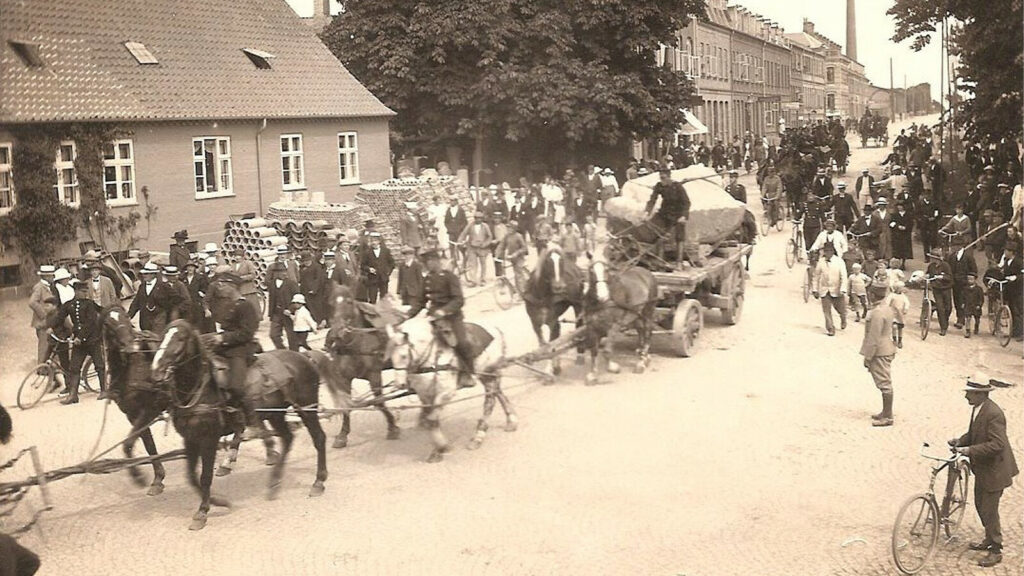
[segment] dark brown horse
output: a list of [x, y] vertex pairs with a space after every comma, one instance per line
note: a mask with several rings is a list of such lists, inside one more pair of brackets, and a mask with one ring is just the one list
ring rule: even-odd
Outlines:
[[[153, 457], [158, 454], [149, 425], [170, 406], [170, 398], [166, 392], [155, 385], [150, 377], [150, 367], [159, 337], [151, 333], [141, 333], [134, 330], [123, 307], [118, 304], [104, 310], [101, 317], [103, 340], [107, 358], [107, 373], [110, 379], [110, 397], [125, 415], [132, 426], [132, 432], [122, 447], [126, 458], [132, 458], [136, 438], [140, 438], [148, 454]], [[154, 477], [147, 494], [153, 496], [162, 493], [164, 489], [165, 470], [161, 462], [153, 462]], [[140, 486], [144, 484], [143, 473], [134, 467], [128, 469], [133, 481]]]
[[[325, 348], [329, 353], [329, 360], [325, 369], [331, 371], [331, 377], [327, 379], [329, 390], [337, 407], [345, 409], [351, 405], [352, 380], [356, 378], [367, 380], [374, 398], [378, 401], [376, 407], [384, 416], [387, 427], [387, 439], [394, 440], [400, 438], [400, 430], [393, 415], [381, 400], [382, 388], [381, 372], [385, 364], [385, 351], [388, 339], [385, 329], [373, 325], [366, 314], [378, 314], [377, 309], [369, 304], [357, 303], [347, 288], [341, 287], [335, 295], [331, 328], [325, 341]], [[342, 412], [343, 420], [342, 427], [333, 444], [334, 449], [347, 447], [350, 428], [350, 411]], [[364, 312], [363, 307], [370, 308]]]
[[[216, 380], [214, 361], [198, 334], [185, 320], [176, 320], [169, 325], [152, 363], [153, 380], [166, 384], [171, 397], [170, 411], [175, 428], [184, 439], [189, 479], [201, 494], [201, 503], [190, 528], [197, 531], [205, 526], [210, 505], [226, 505], [225, 501], [212, 497], [211, 489], [216, 453], [220, 437], [227, 432], [234, 415], [228, 411]], [[327, 476], [326, 461], [326, 438], [315, 411], [318, 403], [319, 375], [316, 368], [307, 357], [297, 352], [277, 350], [262, 354], [251, 368], [247, 380], [247, 394], [255, 406], [262, 418], [268, 421], [282, 441], [281, 456], [271, 472], [268, 497], [273, 498], [279, 491], [284, 467], [294, 436], [285, 419], [284, 408], [294, 408], [309, 432], [317, 451], [317, 475], [309, 496], [322, 495]], [[196, 477], [196, 465], [201, 460], [202, 476]]]
[[[525, 307], [533, 328], [540, 344], [544, 345], [560, 337], [560, 318], [569, 308], [573, 308], [576, 318], [577, 327], [581, 327], [586, 276], [584, 272], [557, 248], [544, 250], [539, 256], [536, 268], [527, 280], [523, 296]], [[556, 356], [551, 359], [551, 371], [555, 376], [561, 373], [560, 359]], [[579, 359], [582, 360], [582, 348], [578, 348]]]

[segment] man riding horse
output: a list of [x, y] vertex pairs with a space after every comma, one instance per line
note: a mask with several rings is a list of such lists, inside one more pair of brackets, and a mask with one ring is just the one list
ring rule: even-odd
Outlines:
[[436, 329], [443, 333], [450, 332], [455, 341], [453, 348], [460, 361], [459, 387], [472, 386], [475, 369], [472, 347], [467, 335], [462, 310], [464, 299], [460, 281], [451, 271], [442, 268], [440, 254], [436, 249], [430, 249], [422, 254], [428, 269], [424, 281], [422, 293], [415, 296], [409, 309], [409, 318], [415, 317], [422, 309], [427, 308], [429, 317]]
[[[682, 184], [671, 179], [671, 171], [663, 168], [660, 172], [660, 181], [655, 185], [645, 209], [648, 219], [662, 230], [670, 232], [676, 246], [677, 265], [681, 267], [686, 254], [686, 223], [690, 208], [690, 200], [686, 191]], [[652, 212], [660, 196], [661, 203], [657, 213]]]
[[[246, 380], [248, 369], [260, 348], [255, 336], [260, 324], [259, 313], [241, 292], [242, 279], [231, 274], [222, 274], [215, 277], [215, 281], [220, 284], [218, 298], [226, 304], [218, 310], [211, 306], [216, 319], [221, 323], [222, 332], [209, 336], [215, 353], [226, 361], [228, 369], [227, 381], [221, 384], [228, 402], [243, 411], [247, 426], [255, 428], [262, 428], [246, 393]], [[220, 314], [224, 314], [222, 318], [216, 318]]]

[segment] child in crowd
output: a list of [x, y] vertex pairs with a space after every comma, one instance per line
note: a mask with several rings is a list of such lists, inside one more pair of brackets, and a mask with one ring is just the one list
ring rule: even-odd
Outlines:
[[597, 227], [593, 215], [587, 215], [583, 231], [586, 250], [591, 253], [596, 253], [597, 237]]
[[293, 325], [292, 330], [295, 335], [293, 351], [312, 350], [307, 343], [307, 339], [310, 333], [315, 331], [317, 326], [311, 314], [306, 306], [306, 297], [302, 294], [295, 294], [285, 314], [292, 319]]
[[896, 258], [892, 258], [889, 263], [887, 272], [888, 276], [888, 284], [890, 291], [894, 291], [896, 284], [905, 282], [906, 278], [901, 266], [900, 260]]
[[867, 314], [867, 288], [871, 285], [872, 281], [870, 277], [862, 272], [862, 265], [859, 263], [853, 263], [851, 267], [851, 272], [848, 277], [848, 291], [850, 304], [855, 312], [855, 321], [859, 323], [863, 315], [865, 318]]
[[877, 268], [877, 263], [875, 251], [870, 248], [864, 249], [864, 259], [862, 265], [862, 272], [871, 278], [873, 278]]
[[850, 238], [848, 248], [841, 257], [846, 265], [848, 276], [852, 274], [854, 265], [861, 265], [864, 261], [864, 255], [859, 247], [859, 243], [856, 238]]
[[979, 330], [980, 320], [985, 297], [983, 288], [976, 283], [977, 274], [969, 271], [966, 276], [967, 280], [963, 295], [964, 303], [965, 325], [965, 338], [971, 338], [971, 316], [974, 320], [974, 334], [978, 334]]
[[894, 310], [893, 331], [892, 338], [898, 349], [902, 347], [902, 335], [906, 317], [910, 312], [910, 303], [905, 291], [905, 284], [901, 281], [897, 281], [892, 288], [892, 292], [889, 296], [889, 306]]
[[888, 266], [887, 261], [883, 258], [879, 258], [876, 262], [876, 267], [873, 275], [872, 276], [872, 285], [877, 286], [882, 286], [888, 288], [890, 284], [890, 277], [888, 271]]
[[580, 249], [581, 241], [581, 234], [576, 224], [570, 221], [562, 222], [560, 234], [560, 243], [562, 250], [569, 262], [576, 263]]

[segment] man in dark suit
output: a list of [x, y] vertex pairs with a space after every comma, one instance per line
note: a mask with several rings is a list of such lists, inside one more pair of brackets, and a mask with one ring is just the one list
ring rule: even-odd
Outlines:
[[191, 323], [192, 315], [192, 302], [190, 293], [186, 285], [180, 281], [180, 273], [178, 268], [174, 266], [165, 266], [162, 271], [164, 278], [164, 282], [168, 289], [168, 300], [167, 315], [168, 323], [180, 319], [185, 319]]
[[174, 233], [172, 238], [175, 240], [175, 244], [170, 247], [169, 254], [169, 264], [181, 270], [184, 269], [185, 264], [192, 258], [185, 243], [188, 239], [188, 230], [181, 230]]
[[91, 358], [101, 387], [101, 395], [106, 396], [105, 377], [105, 368], [102, 343], [100, 318], [102, 311], [89, 295], [89, 281], [76, 280], [74, 285], [75, 293], [74, 299], [61, 305], [56, 315], [51, 322], [51, 327], [63, 325], [67, 319], [71, 319], [71, 336], [76, 340], [71, 354], [69, 371], [70, 381], [67, 385], [71, 393], [60, 403], [65, 405], [77, 403], [80, 374], [86, 357]]
[[853, 225], [851, 231], [858, 239], [860, 245], [865, 251], [870, 250], [877, 254], [879, 246], [879, 239], [881, 235], [883, 225], [881, 219], [874, 212], [872, 203], [868, 200], [864, 205], [864, 209], [862, 215]]
[[[275, 261], [268, 269], [267, 289], [268, 293], [268, 304], [267, 308], [270, 321], [270, 337], [276, 349], [292, 349], [293, 337], [291, 320], [285, 313], [289, 306], [294, 295], [300, 292], [299, 285], [288, 277], [284, 264]], [[282, 332], [287, 336], [288, 346], [286, 347], [282, 337]]]
[[860, 211], [854, 198], [847, 193], [845, 182], [839, 182], [837, 185], [837, 193], [833, 202], [833, 208], [835, 212], [834, 218], [844, 231], [849, 231], [860, 216]]
[[989, 393], [994, 389], [988, 377], [978, 373], [969, 379], [964, 389], [966, 399], [972, 407], [971, 421], [967, 433], [958, 438], [951, 439], [948, 443], [960, 453], [969, 457], [975, 477], [974, 503], [979, 517], [985, 529], [985, 538], [980, 542], [968, 544], [971, 550], [989, 552], [977, 563], [984, 568], [998, 565], [1002, 559], [1002, 535], [999, 513], [999, 502], [1004, 490], [1012, 485], [1012, 480], [1019, 472], [1008, 438], [1006, 418], [1001, 408], [989, 398]]
[[326, 319], [326, 309], [327, 303], [325, 297], [326, 274], [318, 259], [309, 252], [303, 252], [301, 259], [300, 276], [299, 284], [301, 292], [305, 297], [308, 309], [315, 322], [320, 323]]
[[225, 282], [225, 296], [235, 302], [221, 324], [222, 332], [215, 335], [216, 353], [226, 359], [229, 367], [228, 381], [224, 390], [230, 404], [242, 409], [248, 426], [256, 429], [256, 435], [262, 431], [259, 420], [247, 395], [245, 385], [248, 368], [259, 346], [255, 336], [259, 328], [260, 318], [258, 309], [244, 297], [240, 289], [240, 283], [228, 278]]
[[371, 303], [376, 303], [378, 298], [387, 294], [390, 275], [395, 266], [394, 260], [388, 248], [383, 244], [381, 235], [375, 232], [371, 234], [367, 248], [361, 254], [360, 268], [362, 280], [361, 292], [362, 292], [360, 300]]
[[824, 168], [819, 167], [815, 177], [812, 182], [810, 188], [811, 193], [816, 196], [819, 200], [828, 201], [830, 200], [833, 192], [833, 184], [826, 174]]
[[186, 286], [191, 302], [191, 310], [189, 322], [203, 333], [213, 332], [213, 321], [207, 318], [204, 305], [204, 301], [209, 281], [207, 276], [198, 272], [199, 263], [193, 258], [185, 266], [184, 274], [181, 278], [182, 283]]
[[422, 295], [424, 271], [422, 266], [417, 258], [414, 250], [408, 246], [403, 246], [401, 250], [403, 261], [399, 266], [398, 275], [398, 294], [403, 305], [409, 305]]
[[334, 259], [334, 267], [331, 279], [340, 286], [347, 286], [351, 289], [354, 285], [358, 263], [353, 259], [351, 249], [351, 244], [347, 238], [340, 238], [336, 247]]
[[159, 279], [159, 267], [149, 261], [140, 271], [141, 283], [128, 311], [129, 317], [139, 316], [139, 329], [162, 334], [168, 322], [168, 310], [176, 295], [167, 293], [171, 291], [166, 284]]
[[1022, 340], [1022, 304], [1024, 297], [1022, 290], [1022, 275], [1024, 275], [1024, 270], [1018, 244], [1006, 243], [1001, 261], [1002, 264], [1000, 268], [1004, 279], [1008, 281], [1004, 288], [1005, 298], [1010, 309], [1012, 321], [1012, 334], [1018, 342]]
[[964, 290], [966, 286], [968, 272], [977, 275], [977, 268], [972, 249], [961, 249], [950, 254], [947, 258], [953, 278], [953, 293], [954, 307], [956, 311], [956, 320], [954, 325], [956, 329], [962, 328], [967, 320], [964, 305]]
[[459, 205], [457, 196], [453, 194], [449, 198], [449, 206], [445, 213], [444, 220], [446, 229], [450, 242], [454, 244], [458, 239], [463, 229], [466, 227], [468, 219], [463, 208]]

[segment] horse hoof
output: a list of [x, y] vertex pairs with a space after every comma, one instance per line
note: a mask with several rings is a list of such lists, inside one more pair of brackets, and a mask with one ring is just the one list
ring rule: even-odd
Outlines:
[[585, 359], [583, 355], [577, 355], [575, 360], [575, 364], [579, 366], [584, 365], [585, 361]]
[[338, 449], [347, 447], [348, 443], [347, 437], [340, 437], [340, 436], [335, 439], [333, 444], [333, 448]]
[[396, 440], [400, 439], [401, 435], [401, 429], [396, 427], [389, 430], [386, 437], [387, 440]]
[[207, 521], [207, 517], [205, 513], [203, 514], [198, 514], [194, 516], [190, 525], [189, 528], [190, 531], [197, 531], [203, 529], [206, 525]]
[[547, 374], [543, 377], [542, 382], [542, 384], [546, 386], [552, 385], [555, 383], [556, 379], [554, 375]]
[[621, 372], [621, 367], [618, 363], [610, 362], [609, 361], [607, 369], [608, 373], [617, 374]]
[[215, 472], [215, 476], [219, 477], [223, 477], [231, 474], [232, 468], [229, 466], [221, 465], [223, 466], [218, 467]]
[[210, 495], [210, 504], [214, 506], [226, 508], [230, 508], [230, 502], [226, 499], [220, 496]]
[[635, 374], [640, 374], [644, 373], [645, 369], [645, 364], [641, 362], [635, 365], [633, 370]]
[[164, 486], [161, 482], [160, 484], [154, 484], [150, 486], [147, 492], [147, 496], [156, 496], [162, 494], [164, 490]]
[[508, 421], [504, 429], [507, 432], [513, 432], [517, 431], [518, 427], [518, 422], [514, 421]]
[[443, 461], [444, 455], [440, 452], [436, 450], [430, 454], [426, 460], [427, 463], [437, 463]]
[[484, 439], [474, 437], [467, 445], [467, 450], [476, 450], [480, 448]]
[[561, 373], [561, 369], [560, 365], [557, 365], [552, 368], [552, 374], [555, 376], [559, 376]]
[[322, 481], [316, 481], [312, 486], [308, 497], [318, 497], [324, 494], [325, 490], [325, 487]]
[[585, 385], [589, 386], [596, 385], [598, 381], [598, 379], [596, 375], [591, 374], [587, 374], [585, 378]]
[[278, 452], [274, 450], [267, 451], [266, 460], [266, 466], [274, 466], [278, 464], [280, 460], [281, 456]]

